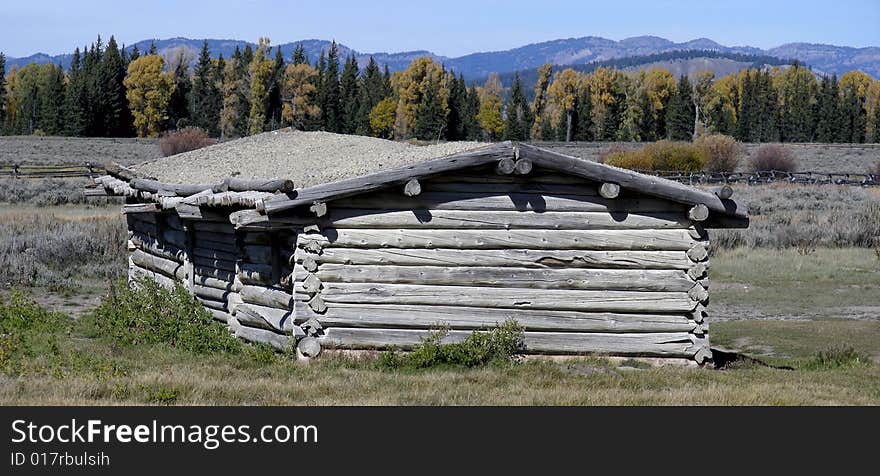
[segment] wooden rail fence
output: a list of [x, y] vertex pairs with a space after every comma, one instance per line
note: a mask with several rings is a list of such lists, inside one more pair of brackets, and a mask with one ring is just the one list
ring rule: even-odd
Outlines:
[[[722, 183], [756, 185], [776, 183], [810, 184], [819, 185], [827, 184], [865, 186], [880, 186], [880, 174], [871, 174], [838, 172], [834, 173], [818, 172], [789, 172], [772, 171], [720, 173], [673, 171], [639, 171], [644, 173], [691, 185], [714, 184]], [[73, 178], [84, 177], [93, 178], [107, 173], [102, 165], [95, 165], [87, 162], [81, 165], [0, 164], [0, 178], [18, 178], [22, 179], [39, 178]]]

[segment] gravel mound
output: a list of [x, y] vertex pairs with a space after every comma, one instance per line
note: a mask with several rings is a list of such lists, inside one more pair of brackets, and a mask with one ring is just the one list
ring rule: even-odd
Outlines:
[[379, 172], [453, 154], [487, 145], [479, 142], [453, 142], [422, 146], [369, 137], [318, 132], [288, 130], [274, 131], [218, 144], [194, 151], [179, 154], [144, 163], [135, 168], [166, 183], [214, 183], [227, 177], [252, 178], [281, 178], [293, 180], [297, 189]]

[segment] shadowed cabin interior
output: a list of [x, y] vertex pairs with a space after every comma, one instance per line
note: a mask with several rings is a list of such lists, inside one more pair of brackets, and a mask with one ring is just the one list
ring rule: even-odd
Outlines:
[[721, 187], [711, 192], [522, 144], [499, 143], [331, 182], [297, 188], [291, 180], [228, 178], [217, 184], [167, 184], [114, 164], [95, 182], [107, 194], [127, 197], [123, 209], [129, 229], [129, 278], [149, 277], [168, 287], [180, 283], [237, 336], [283, 349], [295, 346], [305, 356], [314, 357], [324, 348], [364, 349], [407, 348], [419, 343], [429, 330], [442, 325], [449, 329], [448, 340], [461, 340], [472, 332], [514, 318], [523, 328], [527, 353], [558, 355], [600, 354], [667, 358], [702, 364], [711, 359], [708, 334], [709, 265], [707, 228], [748, 227], [746, 208], [730, 198], [731, 188]]

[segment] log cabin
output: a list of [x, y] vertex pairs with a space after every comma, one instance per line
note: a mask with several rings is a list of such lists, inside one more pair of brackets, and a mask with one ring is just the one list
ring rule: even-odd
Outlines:
[[707, 306], [709, 298], [708, 228], [748, 227], [746, 208], [731, 198], [729, 186], [709, 191], [519, 143], [503, 142], [324, 183], [318, 172], [313, 184], [298, 187], [290, 179], [225, 179], [218, 183], [186, 184], [160, 182], [131, 169], [108, 163], [108, 174], [94, 180], [106, 194], [127, 197], [122, 209], [129, 229], [129, 278], [151, 278], [166, 286], [183, 285], [219, 321], [238, 337], [315, 357], [324, 349], [407, 349], [417, 344], [430, 330], [444, 325], [452, 342], [512, 318], [523, 327], [527, 354], [660, 357], [699, 364], [711, 362]]

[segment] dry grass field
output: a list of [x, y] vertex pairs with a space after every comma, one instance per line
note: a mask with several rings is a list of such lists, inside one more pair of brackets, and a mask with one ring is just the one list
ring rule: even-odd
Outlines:
[[[96, 331], [92, 311], [107, 291], [108, 283], [125, 273], [125, 233], [117, 203], [54, 201], [43, 183], [17, 181], [12, 192], [0, 192], [0, 315], [15, 288], [26, 293], [45, 309], [59, 312], [59, 324], [37, 336], [41, 343], [24, 355], [24, 366], [3, 367], [4, 360], [16, 357], [0, 337], [0, 404], [192, 404], [379, 405], [383, 404], [470, 405], [828, 405], [880, 405], [880, 235], [880, 197], [877, 190], [845, 186], [784, 186], [737, 187], [736, 195], [751, 203], [752, 228], [713, 233], [710, 318], [712, 345], [743, 352], [759, 361], [737, 361], [727, 370], [652, 368], [639, 361], [620, 361], [594, 356], [568, 362], [530, 360], [517, 364], [474, 368], [436, 368], [421, 370], [390, 370], [379, 366], [376, 359], [327, 355], [304, 365], [287, 355], [266, 353], [196, 355], [162, 345], [119, 346]], [[144, 145], [132, 141], [123, 147], [139, 148]], [[72, 148], [78, 151], [91, 150], [82, 143]]]

